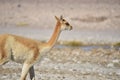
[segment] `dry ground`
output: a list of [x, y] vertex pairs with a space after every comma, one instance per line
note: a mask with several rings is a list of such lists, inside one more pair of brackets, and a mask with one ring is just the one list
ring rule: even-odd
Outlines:
[[35, 0], [0, 0], [0, 27], [10, 27], [14, 26], [23, 27], [38, 27], [47, 29], [45, 28], [51, 28], [55, 25], [55, 21], [54, 17], [55, 15], [58, 16], [63, 15], [74, 27], [74, 29], [80, 29], [84, 28], [91, 29], [116, 29], [114, 30], [120, 29], [120, 1], [118, 0], [74, 0]]
[[[119, 80], [120, 78], [120, 50], [110, 49], [104, 49], [100, 48], [98, 49], [94, 49], [90, 51], [86, 51], [82, 50], [79, 48], [55, 48], [49, 52], [40, 62], [35, 65], [36, 79], [37, 80]], [[0, 66], [0, 80], [19, 80], [22, 65], [12, 62], [10, 62], [2, 66]], [[30, 76], [26, 77], [29, 78], [29, 77]]]

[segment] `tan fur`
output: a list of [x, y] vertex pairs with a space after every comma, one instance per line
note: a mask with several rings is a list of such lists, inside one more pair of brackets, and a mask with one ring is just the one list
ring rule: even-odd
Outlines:
[[26, 76], [29, 70], [31, 80], [35, 80], [33, 64], [38, 61], [40, 60], [40, 58], [54, 46], [58, 38], [61, 31], [62, 30], [71, 30], [72, 28], [73, 27], [67, 24], [67, 25], [65, 24], [69, 22], [67, 22], [61, 18], [62, 19], [60, 19], [56, 17], [57, 21], [56, 27], [52, 36], [48, 42], [47, 43], [43, 43], [27, 38], [23, 37], [10, 34], [4, 34], [0, 35], [0, 65], [5, 63], [10, 60], [17, 61], [15, 62], [23, 63], [23, 66], [20, 80], [25, 80], [26, 78]]
[[[35, 60], [37, 57], [39, 53], [39, 48], [38, 50], [39, 43], [33, 40], [26, 38], [22, 37], [9, 34], [3, 34], [5, 35], [0, 35], [0, 53], [1, 59], [0, 57], [1, 60], [7, 57], [11, 58], [9, 57], [12, 55], [8, 56], [6, 55], [10, 54], [15, 55], [13, 56], [19, 59], [19, 57], [26, 57], [24, 56], [28, 57], [26, 56], [31, 55], [33, 56], [33, 60]], [[30, 52], [31, 50], [32, 54]]]
[[52, 46], [56, 43], [56, 39], [57, 39], [61, 31], [60, 32], [60, 25], [61, 26], [60, 22], [57, 22], [56, 26], [59, 26], [59, 27], [56, 27], [52, 36], [48, 43], [51, 47]]
[[[2, 59], [6, 58], [6, 53], [5, 49], [4, 49], [7, 36], [8, 35], [0, 35], [0, 45], [1, 43], [0, 48], [0, 59]], [[0, 60], [0, 62], [1, 62], [1, 61]]]
[[22, 44], [26, 47], [29, 49], [27, 50], [32, 50], [34, 52], [33, 59], [35, 60], [37, 58], [39, 51], [39, 47], [38, 47], [40, 43], [37, 42], [33, 40], [26, 38], [18, 36], [14, 36], [17, 43], [18, 42]]

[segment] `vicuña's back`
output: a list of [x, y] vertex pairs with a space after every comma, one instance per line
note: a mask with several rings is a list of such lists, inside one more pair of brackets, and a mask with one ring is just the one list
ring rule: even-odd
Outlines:
[[3, 62], [0, 63], [2, 63], [7, 62], [5, 61], [12, 60], [17, 62], [21, 62], [19, 63], [24, 62], [28, 57], [29, 59], [31, 55], [34, 59], [37, 58], [37, 57], [39, 53], [39, 47], [40, 43], [42, 46], [42, 43], [40, 42], [35, 41], [31, 39], [19, 36], [8, 34], [2, 34], [4, 35], [0, 35], [0, 45], [1, 43], [0, 48], [0, 53], [1, 59], [0, 57], [1, 61], [0, 59], [1, 62], [3, 58]]
[[42, 42], [37, 41], [27, 38], [23, 37], [10, 34], [6, 34], [0, 35], [0, 65], [5, 63], [9, 61], [10, 60], [12, 60], [16, 62], [23, 63], [23, 66], [20, 80], [26, 80], [26, 76], [29, 71], [30, 74], [30, 78], [31, 80], [35, 80], [35, 77], [33, 65], [35, 62], [39, 61], [43, 54], [44, 54], [50, 50], [55, 44], [58, 39], [59, 35], [60, 35], [61, 31], [66, 30], [71, 30], [72, 28], [72, 27], [66, 20], [61, 17], [60, 18], [56, 17], [55, 17], [57, 21], [57, 23], [54, 31], [49, 41], [45, 43], [40, 43]]

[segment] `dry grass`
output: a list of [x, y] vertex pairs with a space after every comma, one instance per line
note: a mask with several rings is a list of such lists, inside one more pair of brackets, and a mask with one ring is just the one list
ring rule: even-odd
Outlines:
[[26, 22], [20, 22], [15, 24], [17, 25], [15, 26], [24, 27], [30, 25]]
[[83, 46], [85, 44], [79, 41], [61, 41], [58, 43], [66, 46], [70, 46], [74, 47]]
[[116, 42], [116, 44], [115, 42], [113, 46], [118, 47], [120, 47], [120, 42]]

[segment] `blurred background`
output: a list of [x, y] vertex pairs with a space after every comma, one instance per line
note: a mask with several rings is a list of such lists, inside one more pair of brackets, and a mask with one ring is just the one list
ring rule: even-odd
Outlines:
[[66, 20], [73, 26], [73, 30], [69, 32], [62, 32], [60, 39], [62, 41], [76, 41], [85, 44], [115, 44], [120, 42], [120, 0], [0, 0], [0, 33], [10, 33], [24, 36], [32, 38], [39, 40], [48, 40], [50, 37], [52, 33], [56, 23], [54, 16], [59, 16], [63, 15]]

